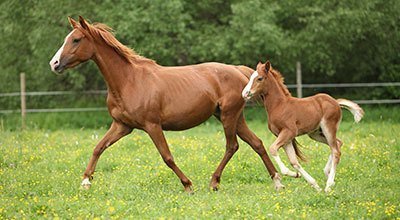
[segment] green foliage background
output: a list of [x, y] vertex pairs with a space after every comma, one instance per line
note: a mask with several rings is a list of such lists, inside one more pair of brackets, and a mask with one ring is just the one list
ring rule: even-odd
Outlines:
[[[301, 61], [303, 70], [303, 81], [312, 83], [335, 82], [361, 82], [400, 81], [400, 15], [400, 1], [392, 0], [351, 0], [347, 1], [297, 0], [282, 1], [260, 0], [199, 0], [195, 1], [181, 0], [141, 0], [123, 1], [101, 0], [83, 1], [73, 0], [69, 1], [35, 0], [29, 1], [9, 0], [0, 2], [2, 27], [0, 31], [0, 93], [19, 91], [19, 72], [27, 73], [27, 91], [67, 90], [84, 90], [105, 89], [105, 85], [95, 65], [91, 62], [69, 71], [62, 76], [55, 76], [50, 70], [48, 62], [61, 45], [64, 38], [70, 31], [67, 16], [76, 17], [80, 14], [92, 22], [103, 22], [114, 28], [117, 38], [140, 54], [155, 60], [162, 65], [182, 65], [213, 61], [234, 64], [243, 64], [254, 68], [258, 61], [264, 61], [268, 58], [285, 75], [287, 83], [293, 83], [295, 78], [295, 61]], [[400, 91], [395, 88], [379, 88], [372, 91], [368, 90], [355, 92], [348, 90], [340, 93], [353, 93], [353, 98], [391, 98], [400, 96]], [[11, 99], [0, 99], [1, 109], [18, 109], [18, 101]], [[49, 97], [40, 97], [30, 101], [29, 107], [38, 107], [40, 102], [48, 106], [53, 104]], [[71, 103], [78, 103], [75, 96]], [[79, 99], [87, 100], [91, 98], [84, 97]]]

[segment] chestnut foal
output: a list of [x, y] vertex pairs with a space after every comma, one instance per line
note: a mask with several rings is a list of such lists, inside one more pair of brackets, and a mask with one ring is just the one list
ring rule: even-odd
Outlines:
[[[265, 64], [259, 63], [256, 70], [252, 75], [249, 82], [241, 93], [246, 101], [257, 95], [263, 96], [263, 103], [268, 115], [268, 126], [270, 130], [277, 138], [270, 147], [270, 152], [281, 170], [282, 174], [294, 177], [300, 177], [300, 173], [305, 178], [308, 183], [318, 191], [322, 191], [321, 190], [314, 178], [309, 175], [302, 167], [297, 158], [303, 159], [296, 143], [295, 137], [306, 134], [311, 138], [319, 142], [329, 145], [331, 152], [324, 170], [325, 175], [328, 177], [325, 192], [329, 192], [334, 183], [336, 167], [340, 160], [342, 141], [337, 138], [336, 135], [342, 116], [340, 107], [348, 109], [354, 116], [355, 122], [359, 122], [364, 115], [364, 111], [355, 103], [351, 101], [343, 99], [335, 99], [326, 94], [319, 94], [305, 98], [293, 98], [284, 84], [283, 79], [280, 73], [272, 68], [269, 60]], [[278, 150], [283, 146], [286, 153], [292, 165], [299, 173], [294, 172], [288, 169], [283, 163], [278, 154]]]

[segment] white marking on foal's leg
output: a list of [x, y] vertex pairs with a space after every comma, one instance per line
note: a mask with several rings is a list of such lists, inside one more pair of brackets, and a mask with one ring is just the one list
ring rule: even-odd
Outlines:
[[314, 178], [305, 171], [301, 166], [302, 165], [295, 165], [295, 169], [298, 170], [308, 183], [319, 192], [321, 191], [321, 189]]
[[296, 154], [294, 148], [292, 144], [289, 144], [285, 146], [285, 150], [288, 156], [290, 161], [293, 166], [304, 178], [310, 185], [318, 191], [321, 191], [321, 189], [318, 185], [315, 179], [304, 170], [299, 163], [297, 159]]
[[324, 172], [327, 178], [328, 176], [329, 175], [332, 163], [332, 154], [330, 154], [328, 158], [328, 160], [324, 168]]
[[282, 174], [288, 176], [294, 177], [298, 177], [298, 174], [296, 172], [292, 171], [288, 168], [285, 165], [282, 161], [278, 153], [276, 156], [272, 156], [277, 163], [280, 169]]
[[334, 160], [332, 160], [331, 163], [330, 171], [329, 174], [325, 190], [325, 192], [329, 192], [331, 191], [331, 187], [335, 185], [334, 179], [335, 177], [336, 170], [336, 166]]
[[91, 186], [91, 181], [90, 183], [89, 178], [84, 178], [81, 184], [82, 187], [86, 189], [89, 189]]
[[252, 97], [250, 96], [249, 98], [251, 88], [255, 79], [258, 75], [258, 73], [256, 70], [251, 76], [249, 81], [247, 85], [245, 87], [242, 92], [242, 97], [246, 99], [250, 99]]

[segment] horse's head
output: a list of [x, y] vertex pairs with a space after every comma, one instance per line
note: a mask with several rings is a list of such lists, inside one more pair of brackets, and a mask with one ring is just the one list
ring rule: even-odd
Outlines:
[[259, 62], [257, 66], [256, 71], [252, 74], [248, 83], [245, 87], [242, 92], [242, 97], [246, 100], [248, 100], [257, 95], [266, 93], [264, 91], [266, 87], [266, 83], [267, 81], [266, 79], [270, 70], [271, 70], [271, 65], [269, 61], [268, 61], [264, 64], [260, 62]]
[[94, 56], [95, 50], [93, 38], [91, 36], [88, 31], [89, 29], [89, 24], [79, 15], [79, 23], [69, 17], [69, 22], [74, 29], [66, 36], [63, 44], [53, 57], [50, 62], [51, 70], [56, 73], [60, 73], [66, 69], [75, 67], [77, 65], [90, 59]]

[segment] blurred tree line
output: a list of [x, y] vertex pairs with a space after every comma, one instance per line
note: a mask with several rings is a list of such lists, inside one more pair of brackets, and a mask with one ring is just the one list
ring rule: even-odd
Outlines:
[[[116, 37], [124, 44], [134, 49], [137, 53], [155, 60], [162, 65], [182, 65], [213, 61], [231, 64], [242, 64], [254, 68], [259, 61], [271, 60], [274, 67], [278, 68], [284, 75], [287, 83], [295, 83], [295, 62], [301, 61], [304, 83], [377, 82], [400, 81], [400, 15], [400, 0], [350, 0], [346, 1], [302, 0], [275, 1], [269, 0], [199, 0], [195, 1], [183, 0], [131, 0], [127, 1], [101, 0], [82, 1], [78, 0], [61, 1], [45, 0], [22, 1], [18, 0], [7, 0], [0, 3], [0, 19], [2, 23], [0, 30], [0, 93], [19, 91], [19, 72], [25, 72], [27, 76], [27, 91], [66, 90], [83, 90], [106, 89], [99, 71], [92, 61], [65, 73], [61, 76], [57, 76], [50, 71], [48, 62], [62, 44], [65, 37], [71, 30], [67, 20], [67, 15], [76, 18], [81, 15], [92, 22], [102, 22], [112, 27], [115, 31]], [[360, 95], [370, 98], [391, 98], [400, 96], [400, 91], [395, 88], [379, 88], [371, 92], [370, 88]], [[4, 105], [0, 99], [0, 105]]]

